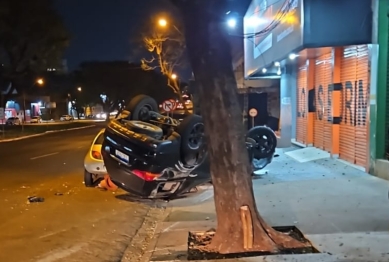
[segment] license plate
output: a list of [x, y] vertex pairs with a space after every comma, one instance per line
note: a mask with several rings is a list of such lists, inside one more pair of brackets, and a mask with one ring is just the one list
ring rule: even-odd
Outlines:
[[118, 158], [127, 162], [129, 161], [129, 156], [123, 153], [118, 150], [116, 150], [115, 153]]

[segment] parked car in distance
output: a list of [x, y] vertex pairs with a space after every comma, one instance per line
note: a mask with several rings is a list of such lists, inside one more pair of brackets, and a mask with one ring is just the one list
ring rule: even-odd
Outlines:
[[104, 175], [108, 173], [105, 167], [101, 153], [101, 150], [104, 139], [104, 135], [105, 129], [102, 129], [96, 136], [93, 141], [91, 146], [88, 151], [84, 159], [84, 180], [85, 186], [90, 187], [94, 186], [99, 179], [104, 177]]
[[60, 121], [69, 121], [73, 120], [73, 117], [69, 115], [63, 115], [60, 117]]
[[21, 125], [21, 120], [17, 117], [9, 117], [6, 121], [6, 123], [4, 124], [9, 125]]
[[35, 116], [31, 118], [30, 123], [42, 123], [42, 120], [40, 116]]

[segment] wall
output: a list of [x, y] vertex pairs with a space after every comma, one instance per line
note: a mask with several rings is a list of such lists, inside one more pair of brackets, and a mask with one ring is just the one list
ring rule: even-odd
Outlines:
[[[267, 68], [275, 62], [280, 62], [287, 58], [291, 53], [297, 53], [306, 48], [312, 48], [342, 46], [365, 44], [371, 43], [372, 37], [372, 16], [371, 1], [340, 0], [334, 1], [304, 0], [287, 0], [283, 1], [275, 0], [253, 0], [244, 18], [244, 31], [246, 38], [244, 42], [245, 60], [245, 77], [256, 77], [263, 74], [262, 69]], [[281, 19], [275, 20], [276, 15], [283, 17]]]
[[293, 133], [292, 126], [295, 125], [291, 122], [293, 121], [292, 108], [296, 108], [296, 105], [292, 105], [292, 92], [297, 89], [297, 68], [293, 65], [289, 65], [284, 68], [284, 71], [281, 76], [280, 87], [280, 137], [278, 140], [278, 148], [284, 148], [289, 147], [293, 144], [291, 142]]
[[267, 101], [269, 115], [275, 117], [280, 118], [280, 94], [279, 89], [277, 89], [273, 91], [275, 92], [268, 92], [267, 95], [268, 103]]
[[[286, 1], [272, 0], [253, 0], [244, 18], [244, 34], [248, 36], [244, 39], [245, 71], [246, 78], [251, 75], [277, 60], [288, 55], [297, 47], [302, 46], [302, 38], [300, 22], [302, 0], [290, 0]], [[256, 34], [265, 30], [278, 14], [279, 10], [290, 10], [282, 21], [268, 33]]]

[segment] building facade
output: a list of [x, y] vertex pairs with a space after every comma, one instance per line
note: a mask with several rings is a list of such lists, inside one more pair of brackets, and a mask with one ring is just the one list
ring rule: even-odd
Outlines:
[[249, 79], [280, 77], [280, 141], [282, 146], [289, 146], [293, 143], [302, 146], [314, 146], [330, 153], [332, 157], [336, 157], [372, 173], [377, 173], [377, 161], [381, 163], [385, 156], [385, 143], [389, 150], [389, 116], [386, 105], [389, 100], [387, 93], [387, 65], [388, 57], [387, 48], [388, 40], [387, 1], [362, 1], [344, 0], [332, 1], [298, 0], [253, 0], [244, 18], [244, 32], [246, 37], [244, 41], [245, 59], [244, 78]]

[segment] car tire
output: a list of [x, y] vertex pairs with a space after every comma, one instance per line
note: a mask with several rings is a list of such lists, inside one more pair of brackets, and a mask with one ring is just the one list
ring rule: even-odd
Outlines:
[[142, 121], [147, 122], [150, 118], [149, 112], [152, 111], [158, 112], [159, 108], [157, 102], [152, 98], [146, 95], [138, 95], [131, 99], [131, 100], [126, 108], [130, 113], [130, 120], [138, 120]]
[[205, 141], [204, 130], [204, 124], [201, 116], [192, 114], [185, 117], [178, 127], [177, 131], [181, 137], [181, 158], [182, 162], [186, 165], [192, 166], [199, 165], [205, 158], [207, 154], [207, 149]]
[[92, 187], [94, 186], [93, 175], [94, 174], [89, 173], [85, 168], [84, 173], [84, 183], [86, 187]]
[[155, 125], [146, 122], [134, 120], [130, 121], [124, 121], [124, 123], [128, 129], [136, 133], [143, 134], [151, 137], [158, 140], [162, 138], [163, 134], [163, 130], [159, 127]]
[[247, 137], [253, 139], [256, 143], [257, 144], [252, 150], [253, 158], [259, 159], [266, 158], [267, 158], [274, 154], [277, 144], [277, 139], [275, 134], [273, 130], [268, 127], [262, 126], [257, 126], [252, 128], [248, 131], [246, 138]]

